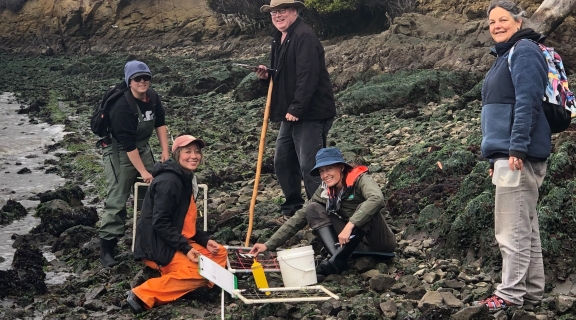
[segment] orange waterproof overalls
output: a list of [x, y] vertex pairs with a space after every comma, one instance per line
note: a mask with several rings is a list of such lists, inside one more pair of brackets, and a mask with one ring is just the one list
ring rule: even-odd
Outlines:
[[[213, 284], [199, 274], [199, 270], [198, 263], [190, 261], [184, 253], [177, 251], [168, 265], [159, 268], [155, 262], [148, 260], [142, 260], [146, 265], [161, 272], [161, 277], [149, 279], [141, 285], [132, 289], [133, 293], [141, 299], [148, 309], [158, 305], [166, 304], [174, 301], [188, 293], [204, 286], [213, 287]], [[182, 235], [188, 240], [195, 235], [196, 231], [197, 208], [194, 200], [193, 195], [186, 215], [182, 231]], [[204, 247], [196, 243], [189, 240], [189, 244], [203, 255], [209, 258], [223, 267], [226, 267], [227, 250], [221, 246], [217, 254], [213, 255]]]

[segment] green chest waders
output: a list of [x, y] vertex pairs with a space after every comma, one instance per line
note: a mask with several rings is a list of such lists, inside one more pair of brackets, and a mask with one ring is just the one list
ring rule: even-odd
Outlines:
[[[128, 157], [127, 153], [117, 141], [116, 139], [112, 138], [112, 144], [103, 148], [103, 155], [104, 169], [107, 181], [107, 192], [104, 209], [101, 215], [99, 234], [100, 238], [107, 240], [114, 239], [123, 236], [125, 232], [126, 208], [126, 202], [128, 199], [132, 188], [139, 173], [133, 165]], [[148, 143], [150, 137], [154, 131], [155, 119], [148, 116], [144, 117], [138, 107], [138, 121], [136, 135], [136, 146], [142, 161], [145, 167], [149, 172], [153, 169], [154, 163], [153, 156]]]

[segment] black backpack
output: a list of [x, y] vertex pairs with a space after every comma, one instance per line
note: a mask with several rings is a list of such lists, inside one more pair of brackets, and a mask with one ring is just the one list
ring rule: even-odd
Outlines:
[[[90, 123], [91, 129], [92, 132], [100, 137], [104, 138], [110, 135], [111, 124], [111, 120], [109, 115], [111, 107], [115, 104], [116, 100], [122, 95], [125, 95], [128, 103], [132, 109], [135, 116], [138, 117], [138, 106], [136, 101], [132, 94], [129, 93], [128, 87], [124, 81], [111, 87], [105, 92], [99, 105], [95, 109], [92, 115]], [[147, 94], [150, 100], [154, 102], [153, 108], [157, 106], [158, 97], [157, 93], [152, 89], [148, 89]]]

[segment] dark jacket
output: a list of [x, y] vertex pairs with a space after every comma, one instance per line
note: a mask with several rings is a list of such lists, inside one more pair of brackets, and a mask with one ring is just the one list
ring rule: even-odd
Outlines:
[[[545, 161], [551, 152], [551, 131], [542, 108], [542, 103], [547, 82], [547, 65], [543, 55], [538, 45], [526, 39], [539, 40], [540, 35], [529, 29], [516, 32], [508, 42], [496, 44], [493, 53], [498, 57], [485, 77], [482, 92], [482, 103], [481, 124], [483, 137], [481, 147], [482, 155], [486, 158], [493, 159], [499, 157], [515, 156], [523, 160], [536, 161]], [[509, 51], [516, 42], [515, 49], [509, 65], [508, 60]]]
[[[191, 197], [195, 189], [193, 185], [193, 174], [186, 173], [174, 160], [171, 159], [163, 163], [157, 163], [152, 172], [154, 178], [146, 193], [143, 203], [141, 214], [138, 218], [134, 252], [134, 258], [138, 260], [142, 259], [151, 260], [162, 266], [168, 265], [177, 250], [185, 254], [192, 248], [182, 233], [183, 225], [190, 203]], [[191, 239], [205, 248], [209, 239], [207, 234], [200, 228], [201, 224], [197, 224], [196, 235]]]
[[335, 102], [332, 87], [326, 66], [323, 47], [314, 32], [298, 17], [287, 31], [287, 36], [281, 45], [281, 32], [277, 31], [273, 33], [271, 60], [271, 68], [276, 69], [272, 74], [274, 82], [272, 97], [270, 120], [275, 121], [284, 121], [287, 112], [302, 120], [322, 120], [334, 118], [336, 114]]
[[[341, 220], [353, 223], [355, 227], [361, 227], [368, 223], [373, 219], [375, 214], [378, 214], [385, 204], [382, 192], [378, 184], [367, 174], [368, 168], [364, 166], [360, 166], [353, 169], [348, 175], [346, 179], [347, 188], [340, 200], [339, 208], [335, 213]], [[274, 250], [284, 243], [307, 225], [306, 214], [306, 208], [309, 203], [314, 202], [326, 205], [329, 197], [329, 192], [324, 181], [303, 208], [299, 210], [275, 232], [271, 238], [265, 244], [268, 250]]]
[[[125, 95], [121, 95], [116, 101], [110, 110], [110, 118], [112, 126], [112, 137], [118, 141], [121, 149], [129, 152], [136, 149], [136, 145], [138, 124], [140, 120], [137, 115], [135, 117], [133, 108], [131, 108]], [[126, 89], [128, 93], [138, 106], [142, 115], [144, 121], [150, 121], [154, 120], [154, 129], [165, 125], [165, 111], [158, 95], [153, 89], [149, 89], [148, 97], [154, 97], [154, 100], [150, 100], [146, 102], [134, 98], [129, 89]], [[150, 131], [147, 139], [149, 139], [154, 131]]]

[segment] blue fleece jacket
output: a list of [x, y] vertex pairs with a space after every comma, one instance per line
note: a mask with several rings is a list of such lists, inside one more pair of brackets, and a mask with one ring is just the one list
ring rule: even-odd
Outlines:
[[515, 42], [498, 43], [492, 51], [498, 56], [485, 78], [482, 90], [482, 108], [481, 119], [482, 137], [481, 150], [483, 157], [490, 159], [501, 157], [515, 156], [523, 160], [536, 161], [545, 161], [551, 152], [551, 131], [542, 108], [542, 103], [547, 81], [547, 65], [543, 55], [538, 45], [528, 40], [524, 39], [517, 42], [509, 66], [508, 61], [508, 53]]

